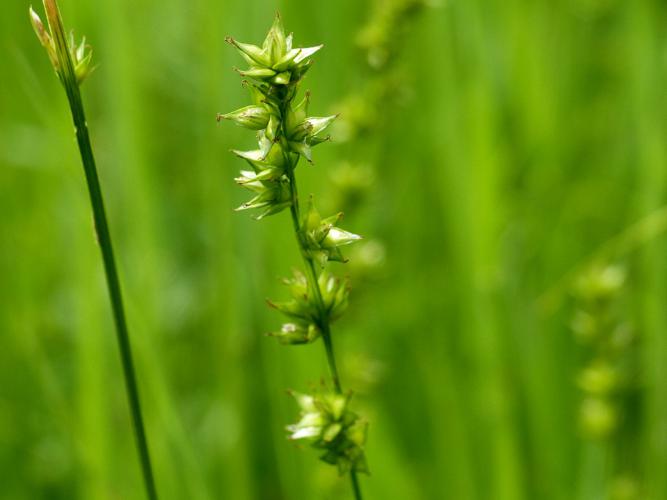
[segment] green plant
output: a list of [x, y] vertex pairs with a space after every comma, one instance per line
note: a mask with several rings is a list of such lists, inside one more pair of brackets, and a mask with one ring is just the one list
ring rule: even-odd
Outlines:
[[348, 408], [350, 395], [343, 392], [336, 362], [331, 325], [347, 308], [349, 289], [347, 282], [337, 278], [324, 267], [329, 262], [346, 262], [339, 248], [359, 240], [359, 236], [338, 227], [342, 214], [324, 218], [318, 213], [311, 195], [306, 211], [301, 212], [295, 174], [301, 156], [312, 163], [312, 148], [328, 140], [322, 133], [337, 116], [313, 117], [308, 115], [310, 96], [308, 92], [296, 103], [301, 80], [312, 64], [311, 56], [321, 49], [322, 45], [305, 48], [293, 47], [292, 35], [286, 35], [278, 14], [262, 46], [241, 43], [228, 36], [227, 41], [237, 49], [251, 68], [238, 72], [251, 80], [242, 82], [250, 93], [253, 103], [236, 111], [217, 116], [257, 132], [259, 147], [256, 151], [232, 151], [249, 164], [250, 169], [242, 171], [236, 182], [254, 193], [254, 197], [237, 210], [259, 209], [255, 218], [260, 219], [289, 209], [297, 242], [305, 265], [305, 273], [296, 272], [293, 278], [285, 281], [292, 296], [289, 301], [269, 303], [290, 319], [274, 336], [283, 344], [301, 344], [313, 342], [321, 337], [325, 348], [334, 391], [323, 388], [314, 395], [295, 395], [302, 409], [301, 421], [288, 427], [292, 439], [308, 439], [314, 447], [323, 451], [320, 459], [337, 466], [341, 474], [349, 472], [356, 499], [362, 498], [357, 473], [367, 471], [363, 447], [366, 436], [366, 423]]
[[115, 258], [93, 151], [88, 131], [84, 108], [79, 87], [94, 68], [91, 65], [92, 53], [86, 44], [85, 37], [79, 45], [75, 44], [73, 34], [66, 35], [56, 0], [43, 0], [48, 26], [47, 30], [38, 15], [30, 8], [30, 18], [38, 38], [46, 50], [55, 71], [66, 92], [71, 112], [86, 179], [93, 214], [95, 230], [101, 251], [116, 330], [126, 388], [147, 495], [152, 500], [158, 498], [152, 470], [150, 455], [142, 415], [139, 392], [132, 355], [130, 342]]

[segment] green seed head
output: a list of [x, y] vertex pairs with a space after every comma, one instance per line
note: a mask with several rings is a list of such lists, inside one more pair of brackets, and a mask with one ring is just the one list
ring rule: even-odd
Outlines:
[[606, 360], [601, 360], [591, 364], [582, 371], [578, 377], [577, 381], [581, 390], [590, 395], [604, 396], [612, 394], [618, 387], [619, 381], [619, 375], [617, 370]]
[[312, 323], [302, 322], [284, 323], [279, 331], [270, 333], [269, 335], [275, 337], [283, 344], [294, 345], [311, 343], [319, 337], [321, 333], [318, 327]]
[[347, 279], [343, 280], [337, 278], [327, 270], [323, 270], [318, 277], [317, 284], [319, 288], [319, 295], [322, 299], [323, 311], [318, 304], [317, 292], [312, 287], [303, 273], [295, 270], [292, 278], [284, 280], [284, 284], [288, 287], [291, 297], [289, 300], [280, 302], [268, 301], [269, 305], [289, 318], [290, 323], [284, 324], [280, 332], [274, 332], [269, 335], [276, 337], [283, 343], [309, 343], [318, 339], [320, 335], [319, 325], [332, 322], [339, 318], [347, 308], [349, 295], [349, 283]]
[[347, 310], [349, 295], [349, 280], [345, 279], [341, 280], [325, 269], [323, 269], [318, 278], [318, 284], [327, 315], [330, 321], [334, 321], [340, 317]]
[[351, 394], [344, 395], [323, 390], [312, 395], [292, 393], [301, 409], [300, 421], [287, 427], [291, 440], [307, 440], [312, 447], [322, 451], [321, 460], [337, 466], [340, 474], [346, 473], [352, 470], [359, 472], [368, 472], [363, 447], [366, 441], [367, 425], [354, 413], [348, 409]]
[[312, 257], [322, 265], [329, 261], [346, 262], [340, 250], [340, 247], [362, 240], [360, 236], [342, 229], [336, 226], [342, 218], [342, 213], [323, 219], [321, 217], [314, 205], [313, 198], [311, 196], [308, 208], [303, 218], [301, 229], [306, 242], [306, 249]]
[[299, 81], [311, 65], [310, 57], [323, 47], [322, 45], [305, 48], [292, 48], [292, 35], [286, 36], [279, 13], [278, 13], [261, 47], [256, 45], [239, 42], [231, 37], [227, 37], [226, 41], [235, 47], [250, 67], [247, 71], [240, 71], [241, 75], [278, 86], [284, 86]]
[[400, 46], [402, 33], [405, 29], [407, 23], [418, 13], [435, 2], [431, 0], [390, 0], [388, 1], [378, 2], [370, 21], [359, 34], [357, 42], [367, 53], [368, 64], [376, 70], [380, 70], [391, 62]]
[[45, 49], [53, 67], [57, 75], [64, 85], [73, 84], [79, 87], [87, 77], [94, 69], [91, 63], [92, 59], [92, 51], [86, 43], [85, 36], [77, 45], [72, 31], [66, 36], [63, 26], [61, 17], [55, 0], [43, 0], [48, 23], [48, 31], [45, 27], [37, 13], [30, 7], [29, 11], [31, 22], [39, 41]]
[[252, 167], [251, 171], [243, 171], [236, 181], [242, 186], [256, 193], [255, 197], [241, 206], [238, 210], [259, 208], [263, 210], [257, 219], [280, 212], [292, 204], [289, 185], [291, 172], [301, 156], [312, 163], [312, 148], [328, 140], [322, 133], [337, 116], [321, 117], [307, 117], [309, 94], [308, 92], [299, 104], [293, 104], [301, 78], [311, 63], [310, 57], [322, 47], [292, 48], [293, 39], [291, 35], [286, 37], [279, 14], [261, 46], [239, 42], [229, 36], [226, 40], [237, 49], [249, 66], [247, 70], [238, 70], [241, 75], [254, 81], [245, 80], [243, 84], [249, 91], [253, 104], [229, 113], [218, 115], [218, 120], [225, 119], [245, 128], [257, 131], [259, 149], [249, 151], [232, 151], [238, 156], [246, 160]]
[[617, 265], [596, 265], [580, 276], [575, 286], [575, 295], [582, 300], [590, 303], [595, 302], [605, 302], [614, 298], [622, 288], [626, 279], [626, 272], [623, 266]]
[[618, 412], [615, 406], [607, 398], [593, 397], [585, 398], [581, 404], [579, 414], [581, 431], [587, 439], [596, 440], [603, 440], [607, 438], [616, 430], [618, 423]]

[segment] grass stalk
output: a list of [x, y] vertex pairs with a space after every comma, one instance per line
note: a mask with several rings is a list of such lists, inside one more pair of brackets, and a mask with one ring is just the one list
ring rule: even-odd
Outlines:
[[96, 233], [102, 256], [109, 295], [111, 303], [128, 400], [135, 432], [135, 436], [141, 463], [148, 498], [152, 500], [158, 498], [154, 480], [142, 412], [136, 374], [123, 303], [121, 290], [110, 232], [106, 215], [102, 193], [86, 122], [85, 114], [79, 89], [69, 87], [66, 91], [76, 132], [77, 141], [84, 169], [94, 220]]
[[[33, 22], [38, 36], [47, 49], [55, 69], [63, 85], [68, 100], [85, 175], [98, 243], [100, 247], [116, 331], [127, 396], [131, 414], [136, 442], [147, 495], [150, 500], [158, 500], [143, 417], [136, 374], [115, 257], [95, 160], [88, 129], [84, 107], [79, 86], [83, 79], [90, 71], [89, 67], [90, 57], [83, 57], [85, 42], [78, 53], [67, 38], [57, 4], [55, 0], [43, 0], [50, 30], [50, 36], [44, 30], [38, 17], [32, 12]], [[75, 64], [73, 57], [79, 59]]]

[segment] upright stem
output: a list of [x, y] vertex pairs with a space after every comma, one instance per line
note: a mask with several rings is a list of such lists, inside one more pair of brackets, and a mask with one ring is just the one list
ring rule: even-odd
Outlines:
[[328, 363], [335, 389], [338, 394], [343, 393], [337, 368], [330, 328], [328, 322], [321, 325], [322, 331], [322, 336], [327, 356]]
[[360, 487], [356, 471], [352, 470], [350, 474], [352, 485], [356, 500], [362, 500], [362, 496]]
[[[288, 175], [290, 186], [290, 191], [292, 202], [290, 208], [295, 234], [307, 271], [306, 275], [311, 289], [314, 290], [315, 296], [320, 313], [319, 326], [321, 330], [329, 368], [335, 390], [337, 394], [342, 394], [342, 388], [336, 362], [329, 321], [325, 313], [325, 307], [320, 288], [318, 283], [317, 274], [314, 261], [307, 253], [300, 226], [301, 219], [299, 206], [298, 191], [294, 171], [297, 162], [295, 161], [288, 169]], [[356, 471], [350, 470], [350, 476], [355, 500], [363, 500], [361, 491]]]
[[138, 388], [117, 269], [99, 181], [80, 92], [65, 33], [55, 0], [48, 0], [45, 4], [50, 25], [54, 39], [60, 67], [59, 74], [68, 98], [88, 188], [96, 232], [101, 251], [116, 330], [125, 383], [142, 470], [147, 495], [150, 500], [157, 500], [158, 496], [153, 475], [148, 445], [143, 421]]
[[133, 424], [147, 495], [150, 500], [158, 500], [142, 413], [139, 392], [122, 298], [121, 290], [102, 195], [80, 95], [77, 87], [73, 100], [69, 94], [68, 95], [85, 174], [94, 217], [94, 222], [103, 260], [115, 324], [128, 401], [130, 407]]

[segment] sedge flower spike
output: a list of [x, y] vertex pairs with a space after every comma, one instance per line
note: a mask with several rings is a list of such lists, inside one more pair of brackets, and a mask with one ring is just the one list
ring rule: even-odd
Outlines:
[[291, 295], [290, 300], [278, 302], [269, 301], [269, 305], [286, 316], [287, 320], [278, 331], [269, 334], [283, 344], [292, 345], [312, 343], [322, 339], [334, 389], [311, 395], [296, 395], [302, 410], [301, 421], [288, 427], [291, 439], [307, 439], [316, 448], [324, 451], [320, 458], [324, 461], [337, 466], [341, 474], [349, 472], [356, 500], [362, 499], [357, 472], [368, 472], [363, 448], [366, 435], [366, 426], [349, 408], [350, 395], [343, 394], [334, 353], [331, 324], [342, 315], [348, 304], [349, 280], [339, 278], [326, 268], [329, 262], [346, 262], [340, 248], [358, 241], [361, 237], [338, 226], [343, 214], [322, 217], [316, 209], [312, 195], [305, 211], [300, 210], [295, 171], [301, 158], [312, 164], [314, 147], [329, 140], [326, 131], [338, 116], [314, 116], [310, 114], [310, 92], [300, 95], [299, 88], [303, 78], [312, 65], [312, 58], [323, 46], [295, 47], [292, 34], [286, 36], [280, 16], [278, 14], [262, 45], [243, 43], [227, 36], [226, 41], [236, 48], [249, 67], [237, 71], [244, 79], [242, 83], [250, 95], [251, 103], [233, 112], [218, 115], [218, 120], [227, 120], [256, 133], [258, 149], [231, 151], [249, 166], [235, 180], [242, 187], [251, 191], [255, 195], [236, 210], [259, 209], [256, 219], [274, 215], [289, 209], [297, 242], [305, 267], [305, 272], [295, 271], [293, 277], [284, 281]]

